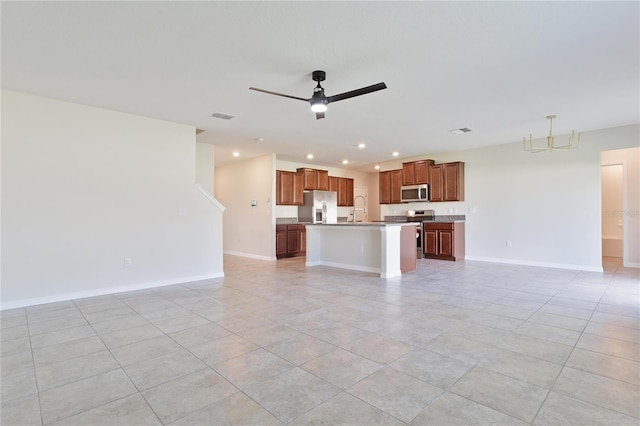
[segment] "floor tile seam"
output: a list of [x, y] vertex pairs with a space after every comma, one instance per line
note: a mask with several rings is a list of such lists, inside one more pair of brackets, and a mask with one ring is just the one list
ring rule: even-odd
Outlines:
[[623, 384], [628, 384], [635, 387], [640, 391], [640, 383], [632, 383], [625, 380], [622, 380], [618, 379], [595, 372], [587, 370], [579, 366], [573, 365], [566, 365], [562, 368], [564, 369], [564, 367], [576, 370], [606, 379], [611, 380], [622, 383]]
[[[615, 315], [622, 316], [622, 317], [631, 319], [636, 320], [640, 322], [640, 309], [638, 309], [638, 313], [635, 315], [627, 315], [623, 313], [616, 313], [612, 315]], [[607, 314], [611, 314], [610, 312], [598, 311], [597, 312], [597, 308], [594, 312], [595, 313]], [[613, 305], [609, 303], [603, 302], [601, 304], [616, 306], [619, 306], [617, 305]]]
[[[600, 352], [600, 351], [579, 346], [576, 346], [576, 348], [589, 351], [603, 355], [605, 355], [618, 358], [629, 361], [636, 362], [640, 362], [640, 358], [634, 359], [625, 357], [620, 355], [604, 352]], [[634, 343], [612, 338], [608, 338], [606, 339], [617, 340], [623, 343], [628, 343], [636, 345], [639, 345]], [[589, 333], [583, 333], [583, 335], [587, 335], [596, 337], [605, 338], [607, 338], [606, 337], [594, 335], [590, 335]], [[581, 339], [579, 339], [578, 344], [580, 340]]]
[[[155, 383], [149, 387], [141, 388], [135, 383], [128, 373], [124, 367], [121, 367], [124, 372], [137, 391], [141, 394], [148, 391], [176, 380], [178, 380], [190, 375], [208, 370], [214, 370], [210, 366], [203, 362], [204, 366], [195, 370], [184, 373], [174, 377], [172, 377], [161, 382]], [[220, 375], [224, 380], [228, 382], [226, 378]], [[235, 388], [240, 389], [231, 383]], [[214, 373], [219, 375], [216, 370]]]
[[[374, 405], [354, 394], [348, 390], [361, 381], [358, 382], [346, 389], [342, 390], [342, 393], [345, 393], [352, 397], [353, 397], [373, 408], [376, 410], [384, 413], [399, 421], [403, 424], [408, 425], [425, 409], [433, 402], [443, 394], [444, 392], [437, 397], [423, 408], [421, 410], [411, 421], [407, 422], [399, 418], [393, 414], [381, 408]], [[335, 396], [336, 398], [339, 394]]]
[[582, 326], [580, 330], [576, 330], [575, 328], [568, 328], [565, 326], [560, 326], [555, 324], [551, 324], [542, 322], [535, 321], [535, 320], [530, 319], [526, 321], [525, 322], [525, 323], [529, 322], [535, 324], [541, 325], [558, 328], [564, 330], [576, 332], [582, 334], [588, 323], [585, 319], [585, 324]]
[[290, 423], [297, 419], [303, 415], [325, 403], [338, 395], [342, 392], [344, 392], [344, 390], [326, 380], [321, 378], [310, 372], [304, 369], [300, 366], [294, 366], [294, 368], [281, 372], [269, 378], [259, 382], [253, 383], [247, 386], [252, 386], [256, 384], [263, 383], [266, 381], [274, 379], [296, 368], [298, 368], [306, 373], [311, 375], [325, 383], [336, 388], [340, 390], [339, 392], [329, 398], [324, 400], [317, 405], [311, 408], [295, 418], [287, 422], [280, 418], [277, 414], [270, 410], [252, 397], [246, 390], [234, 385], [237, 388], [246, 396], [257, 404], [272, 415], [277, 419], [284, 424]]
[[[122, 364], [114, 354], [113, 355], [112, 349], [116, 349], [117, 347], [111, 348], [107, 345], [102, 336], [96, 333], [96, 335], [100, 340], [106, 349], [114, 360], [119, 366], [120, 370], [125, 374], [130, 383], [137, 391], [139, 393], [141, 392], [139, 388], [133, 380]], [[92, 325], [89, 326], [94, 330], [94, 334], [96, 332]], [[127, 345], [122, 345], [118, 347], [122, 347]], [[167, 335], [160, 330], [165, 336]], [[136, 343], [135, 341], [131, 343]], [[116, 370], [111, 370], [114, 371]]]
[[[77, 416], [92, 410], [112, 403], [121, 399], [127, 398], [131, 396], [136, 394], [140, 394], [140, 391], [135, 391], [128, 394], [121, 396], [119, 396], [115, 399], [111, 399], [97, 406], [92, 407], [78, 412], [71, 415], [65, 417], [61, 417], [57, 419], [52, 422], [46, 423], [44, 422], [44, 418], [42, 417], [42, 426], [54, 426], [63, 420], [69, 419], [75, 416]], [[42, 409], [40, 414], [42, 415]]]
[[44, 425], [44, 419], [41, 400], [40, 395], [41, 393], [38, 384], [36, 373], [35, 358], [34, 358], [32, 341], [31, 338], [30, 328], [27, 311], [25, 307], [25, 314], [27, 326], [30, 353], [31, 357], [31, 365], [33, 366], [33, 370], [34, 380], [36, 388], [36, 394], [38, 401], [38, 405], [40, 421], [41, 425]]
[[466, 372], [452, 383], [451, 385], [447, 386], [443, 386], [418, 377], [413, 373], [400, 370], [391, 364], [392, 364], [399, 360], [400, 358], [393, 362], [387, 365], [383, 365], [383, 369], [385, 367], [391, 368], [401, 373], [433, 386], [444, 390], [445, 392], [449, 390], [465, 375], [475, 367], [478, 366], [478, 362], [470, 363], [472, 362], [462, 361], [440, 354], [435, 352], [429, 351], [430, 352], [443, 357], [450, 359], [454, 361], [471, 365], [468, 371]]
[[118, 364], [118, 367], [110, 368], [106, 370], [78, 378], [78, 379], [67, 382], [51, 387], [44, 389], [40, 389], [41, 385], [39, 383], [37, 371], [39, 370], [36, 367], [35, 372], [36, 381], [38, 384], [38, 388], [40, 392], [46, 392], [53, 389], [59, 388], [59, 387], [74, 383], [103, 374], [117, 370], [123, 368], [117, 360], [113, 355], [108, 349], [97, 351], [90, 354], [86, 354], [75, 357], [65, 360], [60, 361], [42, 366], [40, 367], [50, 367], [54, 364], [66, 362], [74, 360], [80, 358], [94, 355], [101, 352], [108, 352], [112, 360]]
[[[604, 297], [604, 295], [602, 295], [596, 304], [596, 305], [588, 320], [587, 325], [591, 321], [598, 307], [599, 307], [601, 302]], [[587, 333], [583, 330], [580, 337], [581, 338], [583, 334], [593, 334], [591, 333]], [[629, 342], [628, 341], [620, 339], [614, 338], [616, 340], [620, 340], [625, 342]], [[630, 342], [628, 343], [639, 344], [640, 342]], [[612, 337], [604, 336], [599, 336], [602, 337], [610, 338]], [[611, 285], [610, 281], [609, 284], [607, 288]], [[585, 329], [586, 331], [586, 327], [585, 325]], [[613, 278], [614, 277], [610, 278], [613, 279]]]
[[[241, 389], [236, 386], [234, 386], [238, 391], [223, 398], [210, 403], [196, 410], [186, 414], [178, 418], [172, 420], [168, 425], [172, 425], [181, 420], [196, 413], [207, 410], [211, 407], [224, 401], [239, 394], [243, 394], [245, 396], [250, 399], [262, 408], [266, 410], [266, 408], [261, 405], [256, 401], [254, 400]], [[150, 407], [158, 418], [161, 424], [166, 425], [167, 423], [163, 422], [160, 418], [158, 414], [153, 409], [145, 398], [145, 401]], [[248, 426], [253, 426], [251, 425], [245, 425]], [[141, 396], [144, 398], [144, 395]]]
[[56, 420], [53, 424], [43, 425], [46, 426], [50, 425], [53, 426], [58, 422], [62, 420], [69, 419], [73, 417], [78, 416], [87, 412], [95, 409], [100, 408], [113, 403], [130, 397], [134, 395], [140, 395], [143, 399], [148, 408], [151, 410], [161, 424], [164, 424], [159, 417], [155, 411], [144, 397], [140, 391], [135, 392], [125, 396], [119, 397], [117, 399], [107, 402], [72, 415], [67, 417]]
[[[459, 397], [467, 400], [472, 402], [472, 403], [480, 405], [489, 409], [500, 413], [513, 419], [532, 425], [535, 418], [531, 421], [527, 421], [511, 414], [505, 412], [495, 407], [492, 407], [482, 402], [473, 399], [465, 395], [456, 392], [449, 387], [443, 394], [438, 397], [439, 398], [443, 396], [448, 392]], [[435, 399], [432, 403], [436, 401]]]
[[[610, 407], [605, 406], [597, 402], [584, 399], [579, 396], [570, 394], [557, 389], [552, 388], [550, 391], [557, 393], [562, 395], [582, 402], [588, 404], [592, 405], [611, 411], [621, 414], [625, 416], [635, 418], [640, 420], [640, 417], [632, 414], [626, 413]], [[555, 388], [555, 382], [554, 385]], [[546, 398], [545, 401], [546, 403]]]
[[640, 320], [637, 327], [631, 327], [624, 325], [602, 321], [592, 319], [590, 320], [589, 320], [587, 325], [590, 323], [599, 324], [605, 326], [617, 327], [621, 328], [628, 329], [631, 331], [636, 331], [639, 335], [640, 333]]
[[[572, 368], [567, 366], [567, 362], [571, 357], [576, 348], [578, 343], [584, 334], [584, 330], [586, 327], [586, 323], [585, 326], [580, 334], [578, 338], [571, 347], [571, 351], [569, 353], [557, 375], [555, 379], [551, 385], [542, 403], [536, 413], [532, 421], [532, 424], [539, 414], [547, 399], [550, 394], [554, 389], [560, 376], [561, 376], [565, 368]], [[595, 311], [596, 306], [587, 321], [587, 325], [593, 314]]]
[[155, 336], [148, 339], [138, 341], [125, 345], [113, 348], [108, 348], [108, 349], [112, 356], [121, 367], [122, 368], [130, 367], [141, 362], [148, 362], [164, 356], [174, 354], [181, 351], [185, 349], [184, 346], [159, 355], [145, 358], [143, 361], [138, 361], [131, 363], [123, 364], [113, 353], [110, 349], [119, 349], [124, 348], [128, 346], [148, 341], [161, 336]]
[[[44, 389], [40, 389], [40, 385], [37, 379], [38, 375], [34, 370], [34, 374], [36, 378], [36, 383], [38, 387], [38, 393], [42, 393], [51, 391], [67, 385], [79, 382], [83, 380], [89, 379], [100, 375], [112, 372], [118, 370], [124, 370], [123, 368], [108, 350], [104, 351], [109, 353], [113, 359], [119, 366], [112, 368], [82, 377], [74, 380], [59, 384], [55, 386]], [[71, 359], [79, 358], [80, 357], [75, 357]], [[67, 360], [61, 361], [62, 362], [69, 361]]]

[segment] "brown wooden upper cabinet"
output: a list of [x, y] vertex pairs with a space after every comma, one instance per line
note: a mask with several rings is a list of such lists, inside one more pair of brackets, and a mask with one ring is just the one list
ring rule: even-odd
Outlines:
[[379, 172], [379, 200], [380, 204], [393, 204], [401, 202], [402, 169], [394, 170]]
[[303, 177], [302, 173], [292, 172], [288, 171], [276, 170], [276, 205], [303, 205]]
[[464, 201], [464, 162], [452, 162], [429, 166], [430, 202], [448, 201]]
[[403, 163], [402, 172], [402, 185], [408, 185], [429, 184], [429, 167], [434, 164], [434, 160], [421, 160], [405, 163]]
[[298, 168], [296, 171], [303, 174], [303, 190], [329, 190], [329, 180], [328, 171], [324, 170], [320, 170], [308, 168]]
[[353, 206], [354, 183], [354, 179], [350, 178], [339, 177], [329, 176], [329, 191], [335, 191], [337, 194], [337, 206]]

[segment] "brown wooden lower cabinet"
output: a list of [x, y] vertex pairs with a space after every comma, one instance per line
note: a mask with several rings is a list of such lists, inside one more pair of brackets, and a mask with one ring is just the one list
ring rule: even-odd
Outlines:
[[276, 259], [287, 257], [303, 256], [306, 255], [306, 229], [305, 225], [296, 224], [280, 225], [276, 225]]
[[465, 235], [464, 222], [437, 222], [433, 223], [423, 223], [424, 231], [424, 253], [426, 258], [448, 260], [456, 261], [465, 258]]

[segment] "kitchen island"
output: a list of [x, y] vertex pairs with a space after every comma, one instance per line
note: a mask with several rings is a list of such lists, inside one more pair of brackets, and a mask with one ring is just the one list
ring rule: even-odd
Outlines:
[[383, 223], [362, 222], [358, 223], [320, 224], [306, 224], [307, 233], [306, 266], [314, 266], [321, 265], [360, 271], [378, 273], [381, 278], [391, 278], [416, 269], [416, 223]]

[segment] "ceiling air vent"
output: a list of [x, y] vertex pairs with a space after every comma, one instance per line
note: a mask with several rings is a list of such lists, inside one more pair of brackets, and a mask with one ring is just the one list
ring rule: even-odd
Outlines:
[[227, 114], [217, 112], [217, 113], [212, 114], [212, 117], [221, 119], [226, 120], [230, 120], [234, 118], [235, 116]]
[[458, 129], [450, 130], [451, 133], [456, 134], [462, 134], [473, 131], [471, 130], [473, 129], [466, 128], [467, 127]]

